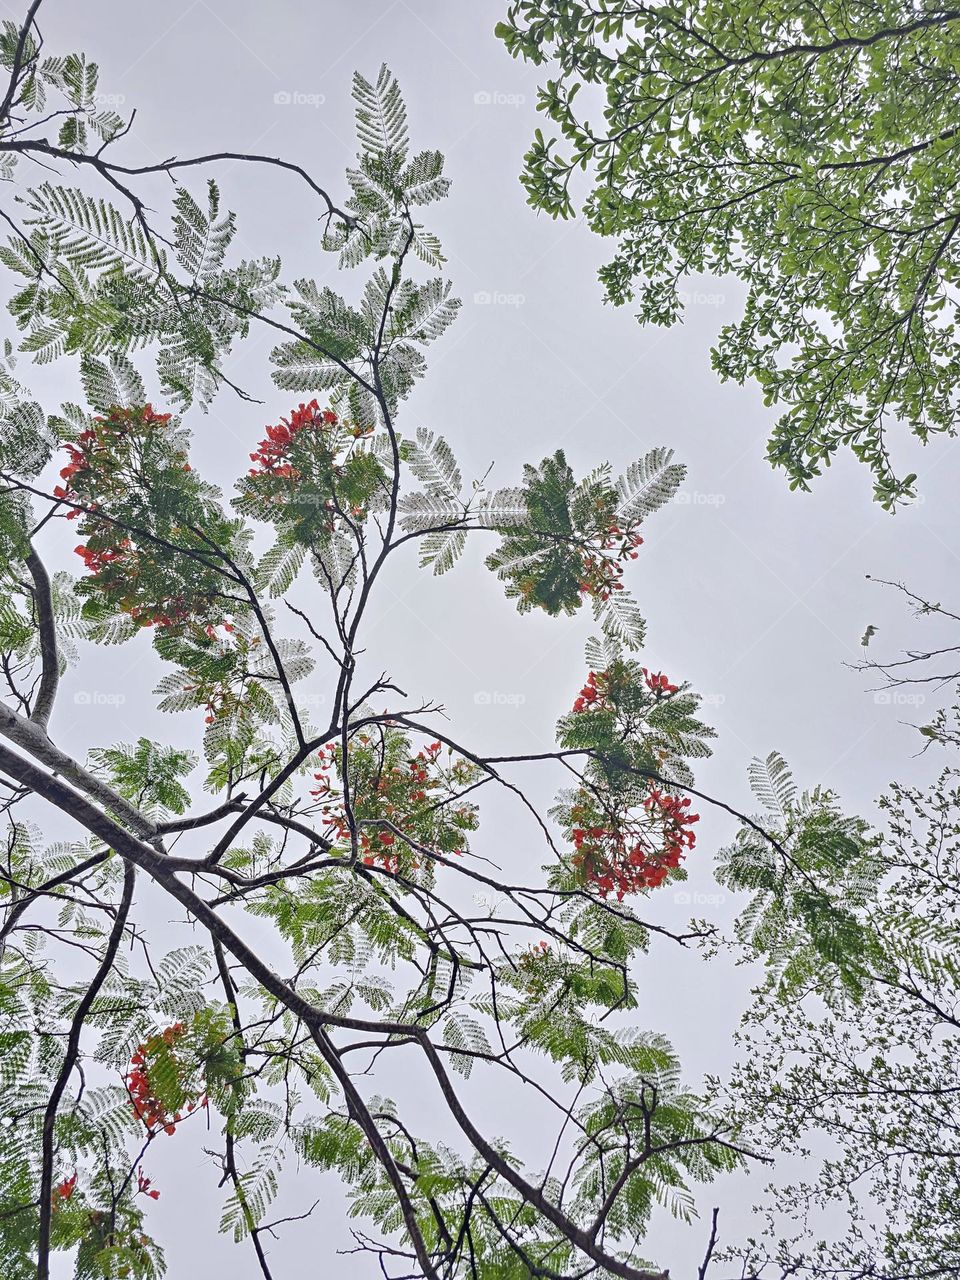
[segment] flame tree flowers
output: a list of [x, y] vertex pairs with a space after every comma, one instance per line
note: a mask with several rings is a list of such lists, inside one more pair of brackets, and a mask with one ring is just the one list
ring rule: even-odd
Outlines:
[[435, 741], [414, 752], [409, 735], [392, 726], [377, 726], [370, 732], [361, 732], [350, 742], [348, 771], [355, 798], [349, 812], [344, 803], [343, 779], [345, 771], [341, 749], [330, 744], [318, 754], [312, 792], [324, 837], [350, 857], [355, 852], [364, 866], [379, 865], [394, 875], [422, 872], [416, 879], [433, 884], [437, 859], [452, 856], [462, 857], [467, 849], [467, 834], [479, 826], [478, 808], [466, 796], [482, 778], [482, 770], [460, 757], [441, 762], [442, 745]]
[[[674, 493], [684, 470], [658, 447], [618, 474], [606, 464], [578, 478], [560, 451], [527, 468], [514, 488], [465, 478], [449, 444], [423, 427], [404, 435], [397, 422], [433, 343], [456, 316], [436, 239], [416, 218], [447, 190], [439, 153], [411, 151], [399, 88], [385, 70], [377, 81], [355, 80], [360, 155], [322, 245], [344, 271], [364, 266], [367, 280], [347, 298], [307, 278], [279, 284], [280, 263], [232, 259], [233, 224], [212, 184], [202, 205], [178, 185], [170, 227], [155, 236], [144, 201], [135, 217], [55, 184], [23, 193], [31, 252], [15, 236], [0, 262], [30, 277], [11, 304], [28, 352], [78, 352], [89, 413], [72, 406], [49, 418], [0, 365], [0, 572], [14, 606], [0, 614], [4, 858], [0, 871], [0, 1274], [13, 1280], [49, 1280], [52, 1250], [74, 1251], [81, 1280], [157, 1280], [164, 1262], [144, 1219], [155, 1196], [142, 1164], [144, 1144], [159, 1140], [179, 1155], [202, 1124], [225, 1235], [247, 1243], [265, 1280], [276, 1222], [309, 1233], [313, 1186], [328, 1169], [341, 1181], [379, 1269], [433, 1280], [536, 1275], [654, 1280], [643, 1235], [660, 1208], [688, 1203], [694, 1183], [748, 1160], [732, 1118], [682, 1084], [678, 1060], [657, 1031], [612, 1024], [635, 1008], [646, 948], [688, 945], [707, 931], [680, 919], [653, 927], [643, 917], [646, 896], [683, 873], [695, 822], [683, 793], [711, 735], [687, 686], [638, 663], [643, 621], [626, 583], [647, 556], [664, 553], [645, 523]], [[375, 622], [383, 588], [419, 559], [439, 574], [453, 567], [470, 538], [522, 613], [593, 614], [602, 638], [589, 646], [582, 691], [559, 723], [556, 745], [530, 759], [464, 741], [450, 690], [425, 690]], [[240, 477], [232, 494], [205, 481], [188, 458], [190, 434], [219, 427], [172, 411], [212, 400], [229, 355], [252, 324], [284, 337], [271, 356], [276, 396], [230, 455], [239, 430], [216, 437], [218, 460]], [[132, 662], [113, 662], [119, 693], [155, 691], [154, 739], [99, 743], [102, 717], [60, 719], [66, 658], [86, 661], [91, 645], [133, 642]], [[522, 1165], [501, 1137], [502, 1119], [535, 1095], [551, 1135]], [[61, 73], [37, 57], [29, 21], [23, 43], [52, 97], [92, 78], [89, 63]], [[16, 107], [29, 116], [37, 88], [17, 78], [18, 32], [5, 30]], [[43, 559], [80, 543], [80, 582], [47, 574]], [[62, 815], [71, 839], [47, 845], [27, 804]], [[542, 767], [547, 788], [569, 783], [552, 816], [524, 775]], [[126, 354], [155, 353], [156, 408]], [[70, 106], [72, 161], [82, 165], [86, 99]], [[417, 1081], [417, 1108], [386, 1097], [404, 1071]], [[483, 1090], [461, 1091], [470, 1072], [486, 1077]]]
[[372, 424], [358, 425], [341, 420], [337, 413], [314, 400], [299, 405], [276, 425], [266, 427], [266, 435], [250, 458], [254, 464], [242, 484], [238, 510], [275, 524], [283, 544], [291, 549], [309, 548], [316, 554], [343, 528], [351, 529], [363, 521], [371, 510], [384, 510], [390, 490], [384, 468], [369, 444], [375, 430]]
[[609, 804], [597, 804], [586, 789], [569, 808], [567, 816], [575, 849], [571, 862], [582, 874], [586, 883], [596, 886], [602, 895], [615, 894], [619, 902], [628, 894], [659, 887], [671, 872], [678, 869], [686, 851], [695, 846], [695, 834], [688, 828], [699, 820], [699, 815], [686, 812], [691, 800], [664, 794], [652, 787], [642, 803], [642, 817], [634, 817], [626, 805], [615, 811]]
[[202, 1080], [198, 1078], [198, 1065], [190, 1062], [189, 1055], [177, 1051], [187, 1029], [182, 1022], [176, 1022], [162, 1031], [155, 1033], [137, 1047], [130, 1061], [130, 1068], [125, 1082], [133, 1112], [151, 1137], [161, 1131], [171, 1136], [185, 1115], [192, 1113], [198, 1105], [205, 1108], [208, 1103]]
[[[77, 531], [87, 539], [75, 548], [89, 574], [78, 586], [91, 603], [90, 614], [105, 608], [125, 614], [137, 627], [183, 628], [186, 624], [219, 622], [230, 608], [230, 592], [218, 567], [219, 558], [239, 542], [240, 528], [219, 511], [216, 490], [201, 481], [187, 461], [187, 436], [169, 413], [157, 414], [151, 405], [135, 402], [144, 390], [131, 366], [125, 366], [129, 405], [105, 404], [103, 413], [89, 417], [67, 407], [57, 426], [67, 440], [68, 463], [60, 472], [63, 483], [53, 491], [68, 506], [67, 519], [78, 520]], [[94, 362], [87, 366], [87, 385], [92, 388], [101, 366]]]
[[562, 450], [543, 460], [539, 468], [526, 465], [521, 495], [524, 517], [517, 527], [506, 532], [500, 547], [488, 557], [487, 563], [506, 584], [507, 595], [516, 598], [521, 613], [536, 607], [552, 614], [575, 613], [586, 599], [607, 636], [636, 648], [643, 640], [644, 622], [622, 580], [625, 565], [637, 557], [644, 540], [638, 531], [644, 518], [672, 495], [684, 474], [668, 450], [658, 449], [645, 456], [615, 482], [608, 467], [603, 465], [577, 483]]
[[602, 649], [592, 643], [587, 660], [604, 661], [603, 669], [591, 670], [568, 715], [559, 722], [558, 739], [565, 746], [585, 751], [590, 759], [579, 787], [564, 794], [554, 814], [563, 823], [574, 850], [569, 863], [576, 877], [601, 894], [622, 901], [626, 895], [659, 887], [669, 876], [682, 876], [681, 862], [697, 841], [692, 828], [699, 820], [688, 797], [671, 793], [665, 777], [681, 785], [693, 781], [686, 759], [707, 756], [713, 731], [695, 717], [700, 700], [685, 684], [673, 684], [663, 672], [652, 673], [609, 643]]
[[77, 1174], [75, 1173], [65, 1178], [54, 1187], [53, 1194], [54, 1207], [56, 1207], [62, 1202], [69, 1201], [73, 1194], [76, 1187], [77, 1179]]

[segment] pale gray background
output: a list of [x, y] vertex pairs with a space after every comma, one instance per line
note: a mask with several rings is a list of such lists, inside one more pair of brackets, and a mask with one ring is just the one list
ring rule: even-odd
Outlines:
[[[336, 199], [344, 194], [342, 171], [354, 154], [349, 91], [354, 67], [373, 78], [384, 59], [399, 76], [408, 103], [412, 144], [445, 151], [453, 196], [429, 215], [444, 244], [464, 313], [430, 356], [430, 374], [402, 413], [404, 432], [423, 424], [449, 437], [469, 476], [495, 462], [498, 483], [513, 483], [522, 464], [562, 445], [578, 472], [607, 457], [620, 469], [654, 444], [670, 444], [691, 470], [683, 499], [653, 519], [630, 581], [650, 623], [644, 661], [708, 694], [707, 716], [720, 732], [715, 756], [698, 774], [705, 789], [749, 809], [745, 770], [750, 757], [777, 748], [792, 762], [803, 785], [829, 784], [865, 814], [890, 777], [927, 778], [940, 760], [913, 758], [922, 741], [908, 725], [929, 719], [932, 708], [878, 700], [845, 664], [860, 658], [859, 638], [868, 623], [878, 624], [877, 652], [935, 633], [910, 621], [899, 599], [866, 582], [864, 574], [898, 578], [949, 603], [955, 570], [954, 445], [899, 449], [901, 468], [920, 472], [923, 502], [893, 519], [871, 503], [868, 475], [844, 457], [809, 495], [793, 494], [764, 461], [764, 442], [774, 418], [755, 389], [720, 385], [709, 367], [709, 347], [721, 324], [737, 314], [736, 282], [693, 279], [686, 322], [670, 331], [641, 330], [628, 312], [603, 307], [595, 273], [605, 249], [582, 224], [557, 224], [527, 208], [516, 174], [535, 123], [535, 73], [510, 59], [492, 33], [503, 4], [360, 0], [307, 3], [216, 0], [156, 5], [140, 0], [48, 0], [40, 14], [49, 52], [83, 49], [101, 64], [101, 89], [139, 117], [120, 153], [132, 163], [223, 148], [274, 153], [304, 164]], [[489, 751], [536, 750], [553, 744], [553, 724], [579, 688], [589, 619], [519, 618], [480, 563], [479, 548], [447, 579], [416, 574], [412, 558], [386, 581], [366, 642], [377, 670], [384, 666], [413, 696], [430, 695], [446, 703], [456, 735]], [[750, 976], [723, 956], [708, 967], [695, 956], [657, 945], [642, 969], [643, 1000], [636, 1021], [672, 1036], [692, 1081], [726, 1068]], [[215, 1236], [216, 1175], [198, 1140], [183, 1134], [150, 1152], [150, 1171], [164, 1194], [150, 1212], [176, 1280], [220, 1274], [243, 1280], [259, 1274], [248, 1246], [236, 1248]], [[93, 657], [68, 679], [53, 730], [73, 750], [155, 731], [197, 747], [197, 718], [158, 722], [149, 693], [160, 671], [145, 642]], [[250, 167], [221, 166], [217, 171], [247, 254], [282, 251], [291, 273], [331, 279], [334, 262], [318, 250], [317, 206], [297, 180]], [[267, 402], [259, 408], [222, 395], [207, 418], [193, 414], [196, 462], [224, 485], [243, 470], [262, 426], [289, 406], [269, 382], [268, 337], [255, 337], [242, 346], [228, 373]], [[272, 1253], [277, 1276], [373, 1276], [373, 1260], [332, 1256], [350, 1243], [335, 1182], [309, 1173], [294, 1181], [282, 1211], [298, 1212], [323, 1195], [316, 1219], [287, 1233]], [[736, 905], [719, 895], [709, 870], [713, 852], [733, 830], [724, 815], [703, 809], [699, 846], [689, 865], [696, 912], [729, 923]], [[687, 1229], [660, 1217], [649, 1250], [682, 1277], [702, 1254], [708, 1226]], [[721, 1204], [725, 1240], [744, 1232], [764, 1174], [706, 1189], [701, 1205]], [[536, 1129], [535, 1113], [510, 1105], [496, 1113], [495, 1125], [522, 1151]], [[478, 847], [510, 866], [509, 823], [497, 812]], [[52, 369], [37, 379], [50, 403], [76, 391], [65, 369]], [[679, 926], [692, 911], [668, 889], [649, 913]], [[543, 778], [534, 791], [546, 800], [556, 780]], [[163, 209], [170, 192], [158, 182], [154, 204]]]

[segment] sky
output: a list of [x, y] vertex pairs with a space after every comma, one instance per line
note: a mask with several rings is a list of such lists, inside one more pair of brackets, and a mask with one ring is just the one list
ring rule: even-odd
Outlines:
[[[645, 665], [693, 682], [718, 733], [714, 757], [698, 770], [698, 785], [741, 810], [751, 808], [745, 770], [751, 758], [776, 749], [789, 760], [802, 787], [831, 786], [849, 808], [871, 816], [874, 800], [891, 778], [926, 781], [940, 766], [911, 726], [929, 721], [933, 706], [878, 692], [850, 666], [863, 658], [859, 637], [873, 623], [878, 656], [933, 639], [935, 630], [910, 618], [901, 598], [865, 576], [899, 580], [946, 603], [957, 568], [952, 442], [900, 449], [901, 469], [918, 471], [921, 501], [893, 518], [872, 503], [869, 475], [841, 457], [809, 495], [792, 493], [763, 457], [774, 416], [755, 388], [721, 384], [710, 368], [709, 349], [721, 325], [737, 316], [742, 293], [734, 280], [690, 279], [685, 323], [669, 330], [641, 329], [628, 310], [605, 307], [595, 275], [608, 250], [580, 221], [557, 223], [529, 208], [517, 177], [535, 125], [536, 70], [511, 60], [493, 34], [503, 0], [322, 0], [318, 3], [238, 1], [46, 0], [41, 24], [50, 51], [84, 50], [100, 64], [104, 103], [138, 118], [115, 156], [131, 164], [224, 149], [282, 156], [305, 166], [336, 200], [345, 194], [343, 171], [355, 153], [349, 83], [356, 68], [372, 79], [386, 60], [406, 95], [412, 144], [445, 152], [451, 197], [431, 212], [463, 310], [457, 323], [429, 353], [429, 375], [402, 409], [401, 431], [423, 425], [447, 437], [467, 474], [514, 484], [523, 465], [562, 446], [578, 474], [605, 459], [619, 471], [655, 445], [669, 445], [690, 471], [677, 501], [651, 519], [629, 582], [649, 622]], [[475, 552], [443, 579], [419, 572], [412, 557], [387, 579], [365, 639], [372, 660], [412, 695], [442, 700], [459, 737], [490, 753], [533, 751], [554, 745], [553, 726], [581, 685], [589, 618], [519, 617]], [[672, 1038], [691, 1081], [728, 1069], [750, 978], [724, 955], [711, 962], [661, 945], [642, 961], [640, 1023]], [[91, 654], [68, 676], [53, 732], [73, 752], [171, 727], [152, 710], [150, 691], [160, 669], [140, 641], [107, 656]], [[157, 1152], [156, 1181], [165, 1192], [152, 1211], [175, 1280], [226, 1273], [239, 1280], [258, 1275], [251, 1252], [217, 1239], [211, 1225], [219, 1197], [213, 1166], [197, 1144]], [[334, 283], [335, 260], [319, 251], [318, 206], [296, 179], [235, 163], [214, 171], [239, 219], [242, 253], [282, 253], [287, 271]], [[269, 381], [268, 339], [256, 335], [240, 348], [227, 373], [265, 403], [255, 406], [223, 393], [206, 416], [192, 413], [195, 464], [225, 486], [243, 471], [262, 427], [289, 407]], [[317, 1216], [274, 1245], [278, 1276], [372, 1276], [371, 1259], [332, 1253], [351, 1244], [336, 1186], [302, 1177], [291, 1191], [301, 1209], [321, 1195]], [[650, 909], [676, 927], [692, 913], [729, 924], [740, 904], [727, 899], [711, 877], [711, 857], [734, 830], [724, 813], [704, 810], [689, 883]], [[701, 1256], [708, 1231], [657, 1220], [648, 1251], [680, 1277]], [[763, 1176], [708, 1188], [700, 1205], [720, 1204], [727, 1243], [744, 1231]], [[40, 370], [35, 384], [49, 406], [77, 392], [67, 367]], [[521, 1146], [536, 1135], [534, 1114], [507, 1107], [496, 1124]], [[512, 833], [506, 815], [495, 813], [488, 840], [501, 842]], [[159, 181], [147, 189], [162, 208], [170, 190]], [[173, 733], [188, 744], [193, 730], [178, 722]], [[180, 928], [162, 917], [157, 930]]]

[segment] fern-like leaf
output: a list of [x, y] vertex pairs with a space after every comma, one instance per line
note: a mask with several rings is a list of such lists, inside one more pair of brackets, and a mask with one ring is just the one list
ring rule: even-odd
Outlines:
[[622, 524], [638, 523], [671, 499], [685, 476], [687, 470], [683, 465], [672, 463], [673, 450], [661, 447], [652, 450], [631, 465], [616, 483], [619, 500], [617, 516]]
[[356, 103], [356, 130], [363, 152], [377, 158], [390, 151], [401, 158], [405, 157], [408, 141], [405, 108], [398, 83], [384, 63], [380, 69], [376, 85], [372, 85], [359, 72], [355, 73], [353, 83], [353, 96]]

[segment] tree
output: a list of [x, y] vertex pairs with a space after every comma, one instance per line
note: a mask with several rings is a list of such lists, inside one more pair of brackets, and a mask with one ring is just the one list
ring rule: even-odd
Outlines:
[[[925, 786], [892, 782], [878, 801], [874, 822], [845, 816], [836, 795], [820, 788], [800, 795], [790, 769], [776, 752], [750, 766], [750, 781], [761, 811], [719, 857], [718, 878], [753, 897], [737, 921], [735, 944], [741, 959], [762, 963], [766, 971], [738, 1033], [742, 1058], [730, 1081], [713, 1080], [713, 1101], [739, 1115], [746, 1137], [760, 1149], [794, 1157], [800, 1170], [790, 1182], [771, 1183], [755, 1210], [761, 1226], [756, 1236], [718, 1251], [723, 1274], [756, 1280], [805, 1276], [815, 1280], [911, 1280], [960, 1272], [956, 1211], [957, 1046], [960, 790], [953, 754], [960, 743], [960, 715], [954, 690], [951, 706], [933, 710], [929, 723], [916, 726], [924, 742], [920, 756], [944, 748], [950, 755]], [[913, 707], [925, 702], [915, 691], [956, 686], [955, 645], [917, 644], [897, 659], [867, 658], [878, 629], [870, 625], [863, 636], [864, 660], [855, 668], [880, 681], [882, 689]], [[958, 615], [898, 583], [881, 582], [901, 592], [918, 618], [954, 624]]]
[[742, 318], [722, 329], [712, 360], [722, 378], [759, 383], [767, 403], [785, 407], [769, 440], [768, 457], [794, 488], [807, 489], [841, 448], [849, 448], [873, 473], [875, 498], [890, 510], [914, 494], [915, 474], [902, 475], [891, 453], [890, 423], [901, 423], [923, 442], [938, 434], [954, 435], [960, 352], [956, 337], [960, 212], [956, 206], [960, 12], [930, 0], [829, 0], [828, 4], [687, 0], [650, 6], [638, 0], [516, 0], [498, 31], [512, 53], [549, 69], [537, 104], [563, 138], [537, 133], [521, 176], [531, 203], [556, 217], [573, 216], [572, 179], [578, 169], [591, 176], [584, 211], [593, 231], [616, 240], [616, 254], [600, 273], [608, 300], [635, 304], [640, 322], [670, 326], [683, 314], [678, 287], [688, 273], [732, 274], [747, 287]]
[[[448, 189], [440, 153], [411, 151], [401, 92], [388, 71], [354, 83], [359, 154], [342, 210], [300, 169], [326, 213], [325, 245], [344, 270], [367, 270], [358, 302], [307, 279], [285, 283], [279, 259], [233, 260], [234, 223], [211, 180], [200, 203], [178, 177], [207, 157], [155, 166], [177, 180], [170, 223], [158, 228], [112, 148], [129, 124], [95, 110], [96, 68], [81, 56], [44, 56], [33, 3], [22, 27], [4, 26], [0, 57], [9, 70], [0, 151], [70, 164], [96, 184], [95, 193], [51, 182], [24, 190], [0, 259], [19, 281], [9, 307], [35, 360], [77, 355], [87, 404], [47, 414], [4, 364], [0, 451], [2, 567], [0, 753], [4, 821], [0, 989], [0, 1258], [10, 1280], [49, 1276], [51, 1250], [74, 1250], [77, 1277], [158, 1277], [164, 1257], [150, 1230], [152, 1144], [206, 1119], [218, 1135], [224, 1231], [250, 1241], [265, 1280], [283, 1156], [338, 1174], [364, 1227], [354, 1234], [388, 1274], [478, 1278], [660, 1275], [641, 1243], [656, 1205], [690, 1216], [690, 1186], [750, 1159], [733, 1121], [685, 1086], [669, 1043], [632, 1025], [634, 961], [650, 944], [693, 945], [712, 932], [704, 922], [675, 930], [644, 921], [644, 896], [684, 877], [683, 860], [695, 844], [691, 761], [708, 754], [711, 735], [689, 686], [639, 665], [643, 622], [622, 581], [646, 519], [675, 492], [684, 470], [657, 447], [617, 478], [604, 464], [578, 480], [559, 450], [507, 489], [465, 484], [449, 444], [426, 430], [402, 436], [397, 414], [457, 307], [437, 269], [443, 261], [438, 240], [416, 219]], [[363, 644], [371, 599], [408, 545], [438, 574], [452, 567], [469, 536], [493, 540], [487, 562], [521, 612], [572, 613], [589, 603], [600, 629], [554, 750], [535, 756], [478, 754], [446, 728], [435, 703], [413, 703]], [[74, 642], [127, 643], [150, 636], [159, 670], [158, 707], [195, 723], [198, 753], [143, 737], [70, 755], [56, 740], [58, 686]], [[274, 332], [273, 377], [284, 398], [229, 500], [190, 463], [191, 428], [171, 411], [205, 406], [225, 383], [222, 359], [254, 324]], [[526, 1167], [461, 1087], [475, 1069], [555, 1118], [539, 1167]], [[516, 804], [518, 845], [494, 868], [470, 850], [483, 796], [494, 790]], [[406, 1106], [384, 1094], [403, 1071], [457, 1134], [456, 1148], [418, 1131]], [[182, 908], [197, 932], [191, 944], [161, 954], [152, 925], [155, 895]], [[552, 814], [541, 814], [524, 792], [524, 775], [545, 764], [567, 778]], [[147, 351], [164, 404], [155, 408], [131, 356]], [[46, 566], [73, 543], [83, 568], [78, 580]], [[323, 684], [329, 716], [314, 725], [303, 689]], [[547, 854], [541, 874], [523, 868], [532, 835]], [[41, 834], [57, 812], [72, 825], [66, 842]], [[61, 122], [56, 146], [39, 132], [53, 116]]]
[[960, 645], [952, 641], [952, 634], [960, 619], [960, 614], [938, 601], [930, 600], [901, 583], [879, 579], [879, 585], [893, 588], [905, 597], [915, 618], [932, 619], [947, 627], [949, 643], [908, 649], [897, 659], [871, 658], [865, 652], [876, 630], [870, 627], [864, 635], [864, 658], [856, 667], [878, 680], [886, 696], [916, 707], [926, 702], [926, 691], [938, 694], [949, 685], [953, 690], [953, 705], [935, 707], [929, 723], [915, 726], [925, 740], [922, 750], [926, 752], [934, 744], [950, 747], [960, 746], [960, 699], [956, 696], [960, 685], [960, 667], [957, 662]]
[[[756, 903], [741, 920], [746, 940], [769, 962], [769, 976], [744, 1024], [742, 1064], [726, 1095], [749, 1121], [745, 1129], [758, 1145], [803, 1157], [803, 1180], [775, 1188], [764, 1206], [764, 1233], [725, 1256], [738, 1277], [803, 1276], [828, 1278], [954, 1276], [960, 1269], [960, 1239], [956, 1215], [958, 1094], [957, 1042], [960, 791], [953, 762], [926, 788], [893, 784], [879, 802], [881, 823], [869, 839], [863, 823], [847, 822], [846, 855], [836, 846], [834, 892], [847, 913], [849, 930], [861, 932], [861, 947], [837, 936], [811, 963], [800, 963], [804, 947], [783, 948], [781, 931], [768, 932], [769, 915], [782, 909], [762, 882]], [[826, 813], [833, 799], [820, 795], [799, 797], [786, 765], [777, 756], [752, 772], [768, 826], [809, 871], [796, 826], [805, 810]], [[728, 855], [728, 876], [741, 887], [761, 882], [767, 853], [745, 832]], [[847, 1221], [838, 1231], [838, 1208]], [[821, 888], [832, 882], [818, 874]]]

